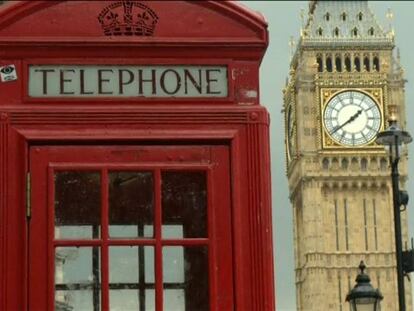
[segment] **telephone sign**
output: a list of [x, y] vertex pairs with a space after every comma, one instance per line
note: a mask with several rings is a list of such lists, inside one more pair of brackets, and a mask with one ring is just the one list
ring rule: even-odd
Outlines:
[[93, 65], [31, 65], [29, 77], [29, 97], [173, 97], [177, 98], [194, 97], [226, 97], [228, 93], [227, 68], [223, 66], [129, 66], [109, 65], [101, 66]]

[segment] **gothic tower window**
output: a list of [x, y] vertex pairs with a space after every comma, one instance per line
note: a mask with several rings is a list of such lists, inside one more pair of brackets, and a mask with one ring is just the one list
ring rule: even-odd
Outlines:
[[368, 31], [368, 33], [370, 36], [374, 36], [374, 29], [372, 26]]
[[328, 11], [325, 15], [325, 20], [328, 21], [330, 20], [330, 14]]
[[361, 11], [357, 16], [358, 20], [361, 21], [362, 21], [363, 17], [363, 13]]
[[338, 273], [338, 277], [337, 275], [338, 281], [338, 293], [339, 307], [340, 305], [339, 311], [342, 311], [342, 290], [341, 277], [339, 271]]
[[353, 171], [357, 171], [359, 168], [358, 162], [357, 158], [353, 157], [351, 161], [351, 168]]
[[379, 71], [380, 69], [379, 59], [376, 55], [373, 59], [373, 67], [375, 71]]
[[351, 33], [353, 37], [357, 37], [358, 35], [358, 30], [356, 27], [352, 29]]
[[334, 36], [337, 37], [339, 36], [339, 29], [337, 26], [334, 30]]
[[316, 60], [318, 68], [318, 72], [322, 72], [323, 71], [323, 67], [322, 58], [320, 55], [318, 55]]
[[320, 26], [317, 31], [317, 34], [320, 36], [324, 35], [323, 34], [323, 30]]
[[371, 170], [375, 170], [379, 168], [378, 167], [377, 159], [375, 156], [371, 158], [370, 163], [370, 168]]
[[336, 244], [336, 250], [339, 251], [339, 236], [338, 215], [338, 202], [335, 198], [334, 204], [335, 220], [335, 226]]
[[377, 283], [379, 290], [381, 287], [381, 282], [380, 275], [381, 274], [377, 273]]
[[345, 70], [348, 72], [352, 71], [351, 70], [351, 60], [349, 56], [346, 56], [345, 59]]
[[333, 69], [332, 64], [332, 59], [329, 55], [326, 59], [326, 69], [328, 72], [332, 72]]
[[368, 162], [366, 158], [362, 158], [361, 161], [361, 170], [363, 171], [367, 171]]
[[328, 170], [329, 168], [329, 160], [326, 158], [324, 158], [322, 162], [322, 167], [324, 170]]
[[355, 57], [354, 61], [355, 69], [356, 71], [360, 72], [361, 70], [360, 58], [358, 57], [359, 56]]
[[365, 56], [364, 59], [364, 68], [366, 71], [370, 71], [370, 62], [368, 56]]
[[341, 15], [341, 19], [342, 21], [346, 21], [347, 15], [344, 11]]
[[388, 169], [387, 160], [385, 158], [381, 158], [380, 163], [380, 167], [381, 171], [387, 171]]
[[344, 222], [345, 240], [345, 247], [348, 252], [349, 249], [349, 228], [348, 223], [349, 225], [348, 218], [348, 202], [346, 198], [345, 198], [343, 202], [344, 204]]
[[337, 158], [333, 158], [332, 161], [332, 169], [337, 170], [339, 167], [339, 162]]
[[341, 163], [341, 167], [343, 170], [347, 170], [348, 168], [349, 163], [348, 159], [344, 158], [346, 159], [342, 159]]
[[336, 56], [335, 61], [335, 63], [336, 71], [341, 72], [342, 72], [342, 64], [340, 56]]
[[378, 241], [377, 224], [377, 210], [375, 197], [372, 201], [373, 213], [374, 232], [375, 250], [378, 250]]
[[364, 227], [365, 245], [365, 249], [367, 252], [368, 248], [368, 233], [367, 216], [367, 202], [365, 197], [363, 200], [363, 213]]

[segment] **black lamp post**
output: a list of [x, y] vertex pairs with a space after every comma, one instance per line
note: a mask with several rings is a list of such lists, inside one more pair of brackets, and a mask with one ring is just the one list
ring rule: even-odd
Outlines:
[[384, 145], [389, 155], [391, 170], [393, 197], [394, 220], [396, 253], [398, 289], [399, 303], [399, 311], [406, 311], [405, 304], [404, 277], [403, 264], [402, 238], [401, 231], [400, 206], [408, 203], [408, 195], [403, 191], [399, 191], [399, 175], [398, 166], [403, 145], [410, 143], [412, 139], [409, 133], [400, 129], [395, 120], [390, 121], [390, 126], [385, 131], [378, 133], [376, 141], [379, 144]]
[[352, 290], [351, 289], [346, 298], [346, 299], [351, 305], [352, 311], [380, 311], [380, 302], [383, 298], [383, 297], [379, 290], [373, 288], [370, 282], [370, 278], [364, 271], [366, 267], [363, 261], [361, 261], [359, 266], [360, 272], [356, 279], [356, 284]]

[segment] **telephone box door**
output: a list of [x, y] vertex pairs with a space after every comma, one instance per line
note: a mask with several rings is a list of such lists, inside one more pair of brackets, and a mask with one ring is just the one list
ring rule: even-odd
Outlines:
[[226, 146], [193, 146], [34, 146], [30, 148], [31, 193], [31, 217], [29, 226], [28, 297], [30, 310], [189, 310], [233, 310], [233, 275], [232, 258], [229, 150]]

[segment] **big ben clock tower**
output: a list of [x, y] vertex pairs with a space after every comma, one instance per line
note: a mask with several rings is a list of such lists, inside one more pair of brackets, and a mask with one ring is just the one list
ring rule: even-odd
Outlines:
[[[383, 147], [375, 143], [376, 134], [388, 126], [388, 121], [397, 119], [401, 127], [405, 126], [404, 79], [398, 56], [394, 51], [394, 31], [381, 28], [368, 6], [368, 1], [310, 1], [308, 19], [302, 30], [300, 39], [292, 59], [289, 79], [284, 90], [284, 99], [287, 170], [294, 222], [295, 266], [298, 311], [350, 310], [345, 300], [346, 295], [354, 285], [358, 264], [362, 259], [366, 263], [373, 286], [379, 288], [384, 296], [382, 304], [384, 310], [398, 310], [398, 306], [391, 180], [388, 160]], [[404, 187], [407, 173], [406, 160], [401, 163], [401, 186]], [[405, 287], [406, 292], [407, 311], [412, 309], [410, 286], [408, 282]], [[403, 241], [407, 241], [406, 213], [402, 212]]]

